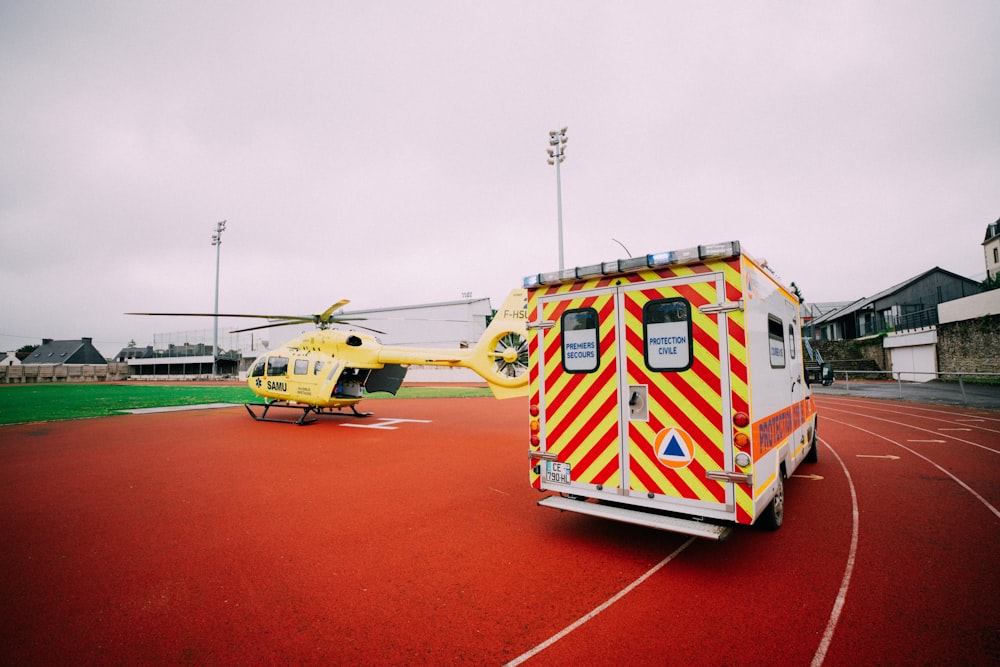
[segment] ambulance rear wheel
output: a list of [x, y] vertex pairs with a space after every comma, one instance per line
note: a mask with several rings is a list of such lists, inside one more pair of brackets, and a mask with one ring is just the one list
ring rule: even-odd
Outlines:
[[805, 457], [805, 462], [812, 463], [818, 462], [817, 435], [816, 430], [816, 426], [813, 427], [810, 449]]
[[779, 471], [776, 482], [776, 491], [774, 496], [759, 518], [757, 523], [762, 529], [773, 531], [779, 529], [783, 523], [784, 501], [784, 497], [783, 478]]

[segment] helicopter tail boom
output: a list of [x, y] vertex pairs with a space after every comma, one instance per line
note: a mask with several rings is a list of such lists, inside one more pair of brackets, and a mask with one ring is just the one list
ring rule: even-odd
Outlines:
[[379, 363], [412, 364], [467, 367], [480, 375], [488, 384], [496, 398], [511, 398], [526, 395], [527, 379], [527, 344], [526, 340], [527, 294], [525, 289], [515, 289], [508, 296], [476, 345], [470, 349], [422, 349], [387, 347], [382, 349], [378, 356]]

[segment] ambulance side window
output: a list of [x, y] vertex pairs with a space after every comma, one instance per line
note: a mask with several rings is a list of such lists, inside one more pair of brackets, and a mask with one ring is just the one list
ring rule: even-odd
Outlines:
[[294, 366], [294, 375], [303, 375], [308, 374], [309, 365], [309, 361], [306, 359], [296, 359]]
[[692, 347], [690, 305], [685, 299], [676, 297], [650, 301], [643, 308], [643, 321], [646, 366], [654, 371], [682, 371], [692, 367]]
[[784, 328], [781, 320], [773, 316], [768, 316], [768, 323], [769, 349], [770, 364], [772, 368], [785, 368], [785, 349]]
[[592, 308], [567, 310], [561, 317], [561, 331], [562, 361], [564, 369], [570, 373], [589, 373], [597, 370], [599, 355], [598, 326], [598, 318], [597, 311]]
[[788, 324], [788, 339], [789, 353], [792, 360], [796, 359], [796, 352], [795, 329], [793, 323]]

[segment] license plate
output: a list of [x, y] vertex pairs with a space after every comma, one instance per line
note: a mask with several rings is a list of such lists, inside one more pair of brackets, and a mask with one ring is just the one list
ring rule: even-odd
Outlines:
[[549, 482], [569, 485], [571, 482], [571, 467], [569, 463], [559, 462], [545, 461], [545, 480]]

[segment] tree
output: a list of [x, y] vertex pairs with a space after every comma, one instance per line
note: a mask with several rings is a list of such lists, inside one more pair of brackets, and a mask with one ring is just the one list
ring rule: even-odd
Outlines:
[[797, 297], [799, 304], [803, 304], [805, 300], [801, 293], [799, 288], [794, 281], [790, 284], [793, 294]]
[[15, 355], [18, 359], [22, 361], [25, 359], [39, 347], [39, 345], [28, 344], [23, 346], [16, 351]]

